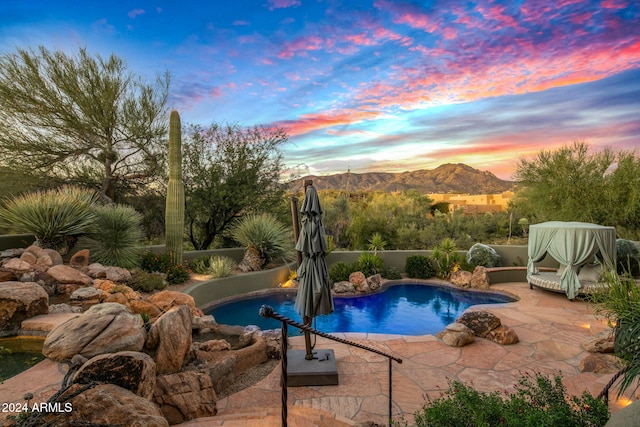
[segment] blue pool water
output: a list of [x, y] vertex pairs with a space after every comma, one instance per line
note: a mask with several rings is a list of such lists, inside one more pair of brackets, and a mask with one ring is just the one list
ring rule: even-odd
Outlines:
[[[469, 307], [473, 305], [511, 302], [515, 300], [505, 295], [463, 291], [439, 286], [408, 284], [391, 286], [382, 292], [363, 296], [334, 298], [335, 311], [331, 314], [316, 317], [314, 328], [326, 333], [345, 332], [362, 332], [386, 334], [419, 335], [435, 334], [443, 330], [448, 324], [452, 323]], [[271, 306], [274, 311], [302, 324], [302, 320], [294, 308], [296, 293], [273, 293], [241, 299], [215, 306], [205, 311], [205, 314], [212, 314], [218, 323], [233, 325], [258, 325], [262, 330], [281, 328], [279, 321], [262, 317], [257, 313], [263, 304]], [[300, 331], [296, 328], [289, 327], [289, 335], [299, 335]]]

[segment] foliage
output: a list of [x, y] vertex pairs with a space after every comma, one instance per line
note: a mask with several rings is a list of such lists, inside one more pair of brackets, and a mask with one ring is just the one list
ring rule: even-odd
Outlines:
[[273, 212], [275, 206], [282, 205], [284, 190], [280, 179], [283, 168], [280, 146], [288, 141], [288, 137], [283, 129], [262, 127], [244, 128], [237, 125], [219, 125], [214, 123], [208, 128], [193, 125], [183, 143], [183, 160], [186, 207], [186, 222], [189, 239], [196, 250], [208, 249], [217, 237], [223, 235], [239, 217], [247, 212]]
[[117, 193], [142, 188], [162, 172], [164, 147], [162, 141], [166, 134], [165, 104], [169, 86], [169, 75], [158, 76], [153, 86], [128, 71], [125, 61], [113, 55], [106, 59], [99, 56], [92, 57], [83, 47], [73, 56], [60, 51], [51, 51], [42, 46], [35, 50], [17, 49], [16, 53], [5, 54], [0, 59], [0, 139], [0, 151], [8, 154], [1, 159], [3, 167], [11, 164], [18, 169], [35, 171], [42, 176], [56, 177], [92, 188], [99, 188], [101, 193], [115, 201]]
[[382, 269], [381, 276], [389, 280], [397, 280], [402, 279], [402, 276], [399, 269], [396, 267], [388, 266], [390, 267], [385, 267]]
[[444, 279], [448, 279], [452, 273], [460, 269], [462, 262], [462, 257], [459, 253], [453, 240], [445, 237], [434, 250], [431, 257], [436, 268], [437, 276]]
[[189, 262], [189, 265], [192, 271], [199, 274], [206, 274], [210, 264], [211, 256], [205, 255]]
[[116, 204], [93, 208], [95, 217], [87, 234], [90, 239], [88, 246], [93, 261], [106, 265], [118, 266], [125, 268], [132, 268], [138, 265], [142, 253], [141, 244], [142, 232], [140, 224], [143, 218], [132, 207]]
[[615, 271], [608, 271], [604, 274], [608, 288], [596, 293], [591, 296], [596, 314], [605, 317], [610, 325], [614, 328], [615, 335], [614, 344], [614, 350], [617, 356], [625, 360], [628, 364], [618, 391], [618, 397], [622, 395], [627, 388], [640, 378], [640, 344], [637, 339], [640, 334], [640, 288], [631, 277], [618, 275]]
[[234, 226], [231, 230], [231, 234], [232, 238], [246, 248], [254, 248], [259, 251], [264, 260], [265, 265], [273, 261], [280, 259], [292, 259], [293, 253], [293, 242], [292, 231], [286, 226], [280, 222], [271, 214], [252, 214], [242, 217]]
[[215, 255], [210, 258], [209, 265], [207, 272], [209, 274], [214, 278], [226, 277], [232, 274], [236, 266], [236, 262], [232, 259], [228, 257], [224, 256]]
[[422, 410], [415, 413], [415, 424], [419, 427], [435, 426], [444, 427], [509, 426], [507, 427], [532, 426], [559, 427], [571, 426], [576, 427], [603, 427], [609, 417], [608, 407], [603, 401], [595, 398], [586, 391], [580, 397], [567, 395], [561, 376], [557, 375], [552, 379], [539, 373], [532, 375], [525, 373], [521, 377], [514, 393], [502, 395], [498, 392], [486, 393], [477, 391], [471, 386], [458, 381], [450, 381], [448, 388], [441, 397], [426, 403]]
[[329, 269], [329, 273], [330, 281], [333, 283], [345, 281], [348, 281], [350, 274], [358, 270], [356, 264], [357, 263], [347, 263], [340, 261], [333, 264]]
[[405, 271], [408, 277], [413, 278], [422, 279], [426, 279], [434, 277], [436, 275], [436, 271], [433, 264], [431, 259], [425, 256], [419, 255], [413, 255], [407, 257], [405, 261]]
[[616, 242], [617, 264], [617, 270], [618, 274], [622, 274], [627, 273], [633, 276], [636, 276], [640, 274], [640, 249], [637, 243], [630, 240], [622, 239], [617, 239]]
[[356, 262], [357, 271], [361, 271], [364, 275], [366, 277], [381, 273], [383, 268], [383, 261], [380, 257], [375, 254], [365, 252], [361, 254]]
[[95, 218], [94, 208], [98, 200], [95, 192], [70, 186], [66, 186], [61, 188], [45, 191], [34, 192], [11, 198], [0, 212], [0, 221], [15, 232], [32, 234], [36, 237], [38, 245], [47, 248], [52, 248], [64, 252], [72, 247], [78, 237], [86, 234]]
[[150, 293], [156, 290], [162, 290], [166, 288], [167, 284], [165, 280], [165, 276], [163, 273], [155, 272], [149, 272], [142, 270], [136, 269], [132, 271], [132, 276], [127, 285], [136, 291]]
[[177, 111], [173, 110], [170, 114], [169, 135], [169, 179], [167, 187], [167, 191], [165, 215], [165, 235], [166, 247], [172, 255], [174, 265], [183, 261], [183, 245], [185, 210], [185, 197], [182, 176], [181, 126], [180, 117]]
[[190, 272], [188, 268], [184, 263], [174, 264], [170, 253], [164, 253], [158, 254], [148, 251], [143, 254], [140, 264], [141, 269], [147, 272], [158, 272], [166, 274], [166, 281], [170, 284], [177, 284], [182, 283], [188, 280], [190, 276]]
[[383, 240], [382, 236], [379, 232], [375, 232], [371, 237], [368, 242], [369, 242], [369, 246], [368, 249], [372, 251], [374, 255], [377, 255], [377, 251], [384, 251], [387, 244], [387, 242]]
[[497, 267], [501, 266], [501, 262], [500, 255], [491, 247], [487, 245], [479, 243], [475, 243], [468, 251], [466, 257], [466, 261], [471, 264], [475, 266], [493, 267]]

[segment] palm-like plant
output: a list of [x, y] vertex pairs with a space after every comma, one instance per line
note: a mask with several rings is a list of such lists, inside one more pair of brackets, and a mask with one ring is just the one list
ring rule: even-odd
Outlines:
[[56, 189], [30, 193], [15, 197], [9, 200], [4, 209], [0, 209], [0, 222], [8, 228], [16, 232], [33, 234], [36, 238], [36, 244], [45, 248], [52, 248], [64, 252], [73, 247], [78, 237], [84, 235], [92, 224], [95, 215], [93, 208], [98, 205], [99, 197], [94, 191], [71, 186], [66, 186]]
[[371, 237], [368, 242], [369, 242], [369, 250], [373, 251], [373, 255], [377, 255], [377, 251], [384, 251], [387, 244], [387, 243], [379, 232], [375, 232]]
[[90, 249], [92, 261], [99, 262], [103, 264], [128, 268], [136, 267], [139, 263], [142, 252], [141, 242], [142, 238], [142, 231], [141, 227], [142, 215], [129, 206], [121, 205], [110, 205], [94, 208], [95, 218], [88, 232], [89, 241], [88, 248]]
[[252, 271], [259, 271], [270, 262], [280, 258], [291, 259], [293, 252], [293, 240], [291, 230], [270, 214], [251, 214], [243, 217], [234, 227], [231, 231], [232, 238], [246, 248], [243, 259], [238, 266], [243, 272]]

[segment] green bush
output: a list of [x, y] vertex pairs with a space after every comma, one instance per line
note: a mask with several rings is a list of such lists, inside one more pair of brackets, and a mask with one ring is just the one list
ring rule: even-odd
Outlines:
[[616, 239], [617, 265], [617, 270], [618, 274], [623, 274], [627, 273], [633, 276], [637, 276], [640, 275], [640, 249], [636, 243], [630, 240], [622, 239]]
[[423, 279], [433, 278], [436, 274], [436, 272], [431, 259], [425, 256], [419, 255], [415, 255], [411, 256], [408, 256], [405, 261], [405, 271], [408, 277], [412, 278]]
[[291, 230], [270, 214], [257, 214], [243, 216], [238, 223], [232, 228], [231, 233], [232, 238], [246, 248], [252, 248], [258, 251], [263, 259], [265, 265], [273, 261], [280, 259], [293, 259], [293, 239]]
[[539, 373], [532, 375], [525, 373], [521, 377], [514, 393], [502, 395], [498, 392], [487, 393], [479, 392], [470, 386], [458, 381], [450, 381], [448, 388], [441, 397], [426, 403], [422, 410], [415, 413], [415, 424], [419, 427], [467, 427], [488, 426], [525, 427], [534, 426], [557, 427], [597, 427], [604, 426], [610, 415], [607, 405], [601, 400], [594, 397], [585, 390], [581, 397], [567, 396], [561, 376], [555, 376], [553, 380]]
[[75, 243], [78, 237], [86, 234], [94, 219], [93, 207], [97, 206], [98, 198], [95, 192], [76, 187], [67, 186], [56, 189], [31, 193], [11, 198], [0, 212], [0, 224], [17, 233], [30, 233], [36, 237], [36, 244], [42, 247], [55, 249], [65, 254]]
[[463, 259], [463, 258], [458, 252], [454, 241], [449, 238], [444, 238], [434, 250], [431, 257], [434, 263], [437, 276], [443, 279], [448, 279], [453, 271], [460, 269]]
[[386, 279], [391, 280], [397, 280], [402, 279], [402, 276], [399, 269], [396, 267], [384, 267], [381, 273], [381, 276]]
[[232, 273], [236, 266], [236, 262], [232, 259], [228, 257], [224, 256], [215, 255], [210, 257], [207, 273], [213, 276], [213, 278], [227, 277]]
[[89, 239], [88, 248], [91, 254], [92, 261], [100, 263], [104, 265], [117, 266], [125, 268], [132, 268], [138, 265], [142, 251], [141, 247], [142, 233], [141, 222], [143, 217], [131, 207], [123, 205], [108, 205], [94, 208], [95, 217], [87, 235]]
[[156, 290], [162, 290], [166, 288], [167, 284], [165, 280], [165, 276], [163, 273], [155, 272], [150, 273], [143, 270], [136, 269], [132, 271], [132, 276], [128, 283], [128, 286], [137, 291], [150, 293]]
[[208, 269], [210, 264], [211, 257], [206, 255], [198, 258], [194, 260], [190, 261], [190, 267], [193, 272], [200, 274], [207, 274]]
[[475, 243], [468, 251], [466, 257], [466, 262], [474, 266], [495, 267], [501, 267], [501, 257], [493, 248], [487, 245], [479, 243]]
[[329, 276], [332, 284], [333, 283], [344, 281], [348, 281], [350, 274], [357, 270], [355, 263], [346, 263], [341, 261], [332, 265], [329, 269]]
[[383, 266], [383, 261], [380, 257], [375, 254], [365, 252], [361, 254], [356, 262], [356, 271], [361, 271], [364, 275], [366, 277], [381, 273]]
[[183, 263], [175, 265], [172, 262], [171, 254], [167, 253], [158, 254], [148, 251], [143, 254], [140, 264], [141, 269], [147, 272], [156, 272], [165, 273], [168, 284], [177, 284], [182, 283], [188, 280], [190, 276], [189, 268]]

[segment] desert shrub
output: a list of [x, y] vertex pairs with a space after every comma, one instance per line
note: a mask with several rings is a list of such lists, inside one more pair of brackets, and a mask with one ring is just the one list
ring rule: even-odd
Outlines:
[[463, 258], [461, 256], [458, 252], [455, 243], [449, 238], [444, 238], [434, 250], [431, 257], [435, 266], [437, 276], [444, 279], [448, 279], [452, 273], [460, 269]]
[[267, 214], [253, 214], [242, 217], [231, 230], [231, 235], [234, 240], [246, 248], [257, 250], [265, 265], [278, 259], [293, 259], [293, 242], [292, 233], [290, 229], [279, 221], [273, 215]]
[[361, 254], [356, 262], [356, 267], [357, 271], [361, 271], [365, 277], [368, 277], [377, 274], [381, 272], [383, 267], [383, 260], [378, 256], [371, 253], [365, 252]]
[[381, 272], [381, 276], [389, 280], [395, 280], [402, 279], [402, 276], [399, 269], [396, 267], [384, 267]]
[[475, 243], [468, 251], [466, 257], [466, 262], [474, 266], [495, 267], [501, 267], [501, 257], [493, 248], [487, 245], [479, 243]]
[[346, 263], [341, 261], [332, 265], [329, 269], [329, 276], [332, 283], [344, 281], [348, 281], [349, 275], [357, 270], [355, 263]]
[[434, 277], [436, 273], [432, 260], [425, 256], [419, 255], [413, 255], [407, 257], [405, 261], [405, 271], [408, 277], [413, 278], [422, 279], [426, 279]]
[[617, 265], [617, 270], [618, 274], [623, 274], [627, 273], [633, 276], [637, 276], [640, 275], [640, 249], [636, 243], [630, 240], [622, 239], [616, 239]]
[[206, 274], [210, 264], [211, 256], [205, 255], [194, 260], [190, 261], [189, 265], [192, 271], [199, 274]]
[[140, 268], [147, 272], [156, 272], [165, 273], [168, 284], [177, 284], [182, 283], [189, 279], [190, 275], [190, 271], [187, 265], [183, 263], [177, 264], [173, 264], [171, 254], [169, 253], [164, 253], [158, 254], [148, 251], [143, 254], [140, 263]]
[[4, 208], [0, 210], [0, 224], [15, 232], [33, 234], [36, 238], [36, 244], [42, 247], [55, 249], [65, 254], [75, 243], [78, 237], [86, 234], [94, 219], [94, 212], [92, 208], [97, 205], [98, 197], [95, 192], [71, 186], [67, 186], [56, 189], [26, 194], [9, 199]]
[[138, 265], [142, 250], [140, 246], [142, 237], [142, 230], [141, 226], [142, 216], [129, 206], [115, 204], [94, 208], [95, 219], [88, 230], [89, 241], [88, 245], [91, 255], [92, 261], [107, 265], [111, 265], [126, 268], [132, 268]]
[[207, 273], [213, 276], [213, 278], [227, 277], [232, 273], [236, 266], [236, 262], [232, 259], [228, 257], [224, 256], [215, 255], [210, 257]]
[[433, 426], [444, 427], [507, 426], [510, 427], [540, 426], [551, 427], [596, 427], [605, 425], [610, 415], [607, 405], [601, 400], [594, 397], [586, 391], [580, 397], [574, 396], [568, 397], [560, 375], [552, 379], [539, 373], [532, 375], [525, 373], [521, 377], [514, 393], [504, 395], [498, 392], [486, 393], [477, 391], [471, 386], [458, 381], [450, 381], [448, 388], [441, 397], [426, 403], [422, 410], [415, 413], [415, 424], [419, 427]]
[[155, 272], [151, 273], [143, 270], [136, 269], [132, 271], [132, 277], [128, 282], [128, 286], [136, 291], [149, 293], [158, 290], [162, 290], [166, 288], [167, 284], [163, 273]]

